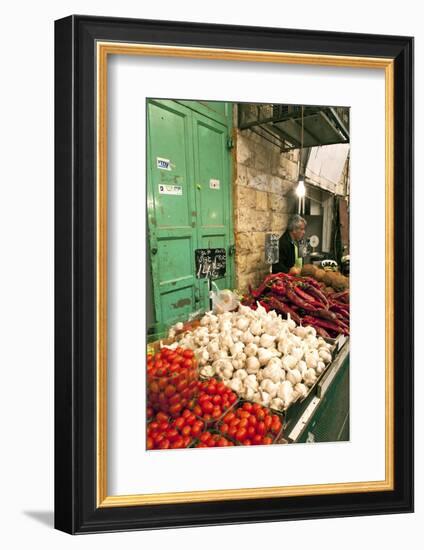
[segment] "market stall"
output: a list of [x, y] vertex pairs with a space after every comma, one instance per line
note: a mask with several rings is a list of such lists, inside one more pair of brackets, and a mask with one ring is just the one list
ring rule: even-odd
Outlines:
[[212, 293], [211, 310], [170, 326], [165, 338], [158, 338], [149, 344], [147, 363], [147, 449], [253, 445], [345, 440], [349, 438], [348, 421], [349, 305], [348, 278], [335, 271], [305, 266], [297, 276], [281, 273], [267, 275], [258, 287], [241, 296], [229, 290]]

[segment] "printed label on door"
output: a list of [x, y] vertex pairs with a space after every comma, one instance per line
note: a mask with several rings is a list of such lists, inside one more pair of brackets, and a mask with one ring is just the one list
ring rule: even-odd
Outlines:
[[160, 194], [173, 195], [182, 195], [182, 186], [174, 185], [167, 185], [159, 184], [158, 186], [159, 192]]
[[171, 171], [171, 163], [169, 159], [161, 158], [162, 157], [158, 157], [156, 158], [157, 162], [157, 168], [159, 169]]
[[210, 188], [213, 189], [220, 189], [220, 180], [214, 179], [210, 179]]

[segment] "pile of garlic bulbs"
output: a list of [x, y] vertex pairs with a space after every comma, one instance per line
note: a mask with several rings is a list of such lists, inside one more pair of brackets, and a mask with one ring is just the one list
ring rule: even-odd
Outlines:
[[284, 319], [274, 311], [267, 312], [260, 304], [257, 310], [253, 310], [246, 306], [240, 305], [237, 311], [224, 313], [216, 315], [211, 312], [206, 313], [195, 330], [186, 332], [179, 341], [177, 345], [194, 350], [200, 367], [200, 374], [207, 378], [217, 375], [234, 391], [241, 397], [281, 411], [286, 409], [297, 400], [303, 398], [332, 359], [331, 346], [322, 337], [317, 337], [315, 329], [309, 326], [299, 326], [291, 319]]

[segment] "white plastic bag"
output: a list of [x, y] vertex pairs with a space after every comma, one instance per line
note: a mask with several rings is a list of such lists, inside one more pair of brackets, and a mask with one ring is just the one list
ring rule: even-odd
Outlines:
[[229, 311], [233, 311], [237, 309], [239, 305], [240, 301], [238, 297], [235, 293], [228, 289], [220, 290], [212, 280], [212, 285], [215, 289], [210, 292], [210, 296], [212, 300], [212, 307], [213, 313], [220, 314]]

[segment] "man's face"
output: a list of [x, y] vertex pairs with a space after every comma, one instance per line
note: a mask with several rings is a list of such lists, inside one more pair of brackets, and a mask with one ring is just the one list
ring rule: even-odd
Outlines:
[[305, 225], [303, 222], [302, 225], [301, 223], [297, 229], [296, 227], [292, 233], [294, 241], [295, 240], [297, 241], [302, 240], [305, 234]]

